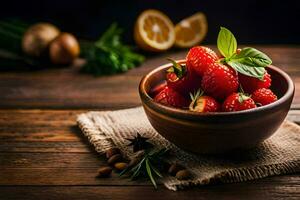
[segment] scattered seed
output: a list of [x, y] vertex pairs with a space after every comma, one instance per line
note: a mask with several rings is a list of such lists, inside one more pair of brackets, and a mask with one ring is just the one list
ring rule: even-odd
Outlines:
[[128, 164], [124, 162], [118, 162], [114, 164], [114, 168], [119, 171], [121, 171], [127, 168]]
[[176, 173], [176, 178], [179, 180], [185, 180], [189, 179], [191, 175], [189, 171], [185, 169], [181, 170]]
[[122, 155], [120, 154], [116, 154], [112, 156], [108, 159], [107, 163], [110, 165], [113, 165], [118, 162], [121, 161], [122, 161]]
[[120, 149], [119, 149], [115, 147], [111, 148], [106, 151], [106, 157], [109, 158], [116, 154], [120, 154]]
[[111, 167], [107, 166], [103, 167], [102, 167], [98, 169], [98, 177], [107, 177], [111, 175], [112, 169]]
[[168, 173], [173, 176], [175, 176], [177, 172], [185, 168], [181, 165], [176, 163], [172, 164], [169, 168]]

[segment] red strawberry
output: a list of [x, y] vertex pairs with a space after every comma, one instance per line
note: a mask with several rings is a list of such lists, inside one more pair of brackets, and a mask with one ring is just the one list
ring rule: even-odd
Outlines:
[[209, 48], [202, 46], [198, 46], [191, 48], [188, 53], [186, 59], [186, 63], [188, 67], [193, 68], [198, 75], [202, 77], [204, 73], [209, 67], [209, 65], [217, 61], [218, 59], [218, 57], [216, 53]]
[[256, 105], [252, 98], [242, 93], [233, 93], [225, 99], [222, 106], [222, 110], [226, 112], [238, 111], [245, 110], [253, 108], [257, 107], [256, 106]]
[[213, 63], [207, 71], [205, 72], [201, 82], [201, 86], [205, 93], [206, 93], [210, 96], [214, 97], [215, 99], [222, 100], [226, 98], [229, 95], [237, 91], [239, 84], [238, 80], [238, 76], [235, 70], [228, 66], [226, 66], [220, 63]]
[[191, 95], [192, 101], [189, 106], [189, 110], [197, 112], [205, 113], [206, 112], [215, 112], [219, 111], [220, 107], [219, 103], [214, 99], [212, 97], [206, 96], [201, 96], [203, 95], [203, 91], [201, 94], [199, 90], [198, 91], [195, 95]]
[[252, 99], [257, 103], [261, 104], [262, 105], [266, 105], [276, 101], [277, 100], [277, 96], [269, 89], [263, 88], [261, 88], [257, 90], [252, 94]]
[[192, 69], [187, 67], [186, 65], [182, 65], [177, 63], [173, 60], [169, 59], [173, 64], [173, 66], [168, 69], [167, 72], [166, 79], [167, 77], [167, 83], [169, 87], [179, 92], [184, 95], [186, 95], [200, 87], [201, 79], [201, 78], [194, 73], [193, 73]]
[[164, 89], [155, 96], [154, 101], [162, 104], [171, 106], [179, 108], [187, 107], [189, 103], [190, 102], [186, 99], [179, 93], [173, 89], [166, 86]]
[[248, 76], [241, 74], [239, 74], [239, 79], [240, 83], [242, 86], [245, 92], [250, 94], [254, 92], [256, 90], [260, 88], [269, 88], [271, 85], [271, 75], [266, 72], [263, 78], [263, 80], [259, 80], [258, 78]]
[[155, 97], [158, 93], [162, 91], [167, 85], [166, 81], [163, 81], [163, 82], [150, 89], [149, 94], [151, 97]]

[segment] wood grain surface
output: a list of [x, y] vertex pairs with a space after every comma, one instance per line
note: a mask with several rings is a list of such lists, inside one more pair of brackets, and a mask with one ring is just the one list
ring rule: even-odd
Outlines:
[[[119, 178], [115, 172], [111, 178], [102, 179], [96, 178], [97, 167], [105, 165], [105, 158], [97, 153], [82, 134], [76, 124], [76, 115], [91, 110], [103, 110], [133, 107], [140, 105], [137, 89], [138, 82], [143, 75], [160, 64], [165, 63], [165, 57], [180, 58], [184, 57], [185, 52], [173, 52], [149, 59], [141, 67], [124, 74], [107, 77], [95, 77], [78, 73], [80, 60], [72, 68], [48, 69], [31, 72], [1, 72], [0, 77], [0, 189], [0, 199], [112, 199], [232, 199], [300, 199], [300, 174], [271, 177], [259, 180], [241, 183], [208, 186], [190, 189], [186, 191], [172, 192], [161, 186], [156, 190], [146, 181], [134, 182], [124, 178]], [[275, 65], [283, 69], [290, 74], [296, 85], [296, 93], [292, 109], [289, 113], [288, 119], [300, 124], [300, 92], [297, 88], [300, 87], [300, 48], [285, 46], [257, 46], [271, 56]]]
[[[165, 58], [170, 57], [176, 59], [181, 59], [185, 58], [186, 52], [167, 53], [147, 60], [143, 65], [124, 74], [101, 77], [93, 77], [93, 76], [79, 73], [79, 66], [82, 61], [78, 61], [72, 68], [52, 69], [48, 69], [31, 72], [24, 72], [20, 73], [12, 72], [2, 73], [0, 77], [0, 89], [1, 93], [0, 100], [0, 108], [59, 108], [64, 109], [68, 108], [107, 109], [114, 109], [131, 107], [140, 105], [137, 88], [141, 77], [151, 70], [167, 62]], [[281, 68], [291, 75], [296, 85], [300, 85], [300, 48], [281, 46], [255, 46], [269, 55], [272, 59], [274, 65]], [[292, 108], [300, 108], [300, 92], [296, 91], [295, 99]]]

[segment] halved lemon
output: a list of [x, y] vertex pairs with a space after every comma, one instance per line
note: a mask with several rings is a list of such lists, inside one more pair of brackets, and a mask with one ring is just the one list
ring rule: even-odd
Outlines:
[[183, 48], [186, 48], [194, 46], [200, 43], [205, 37], [207, 33], [207, 29], [208, 29], [206, 17], [202, 12], [199, 12], [179, 22], [175, 27], [175, 36], [176, 34], [175, 46]]
[[157, 10], [150, 9], [145, 11], [140, 14], [136, 22], [134, 32], [134, 38], [136, 42], [142, 49], [152, 51], [163, 51], [169, 49], [174, 43], [175, 39], [175, 35], [174, 26], [172, 22], [168, 16]]

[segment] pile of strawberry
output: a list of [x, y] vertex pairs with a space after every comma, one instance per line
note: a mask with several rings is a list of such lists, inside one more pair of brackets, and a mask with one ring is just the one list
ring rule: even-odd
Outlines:
[[253, 48], [249, 47], [241, 49], [237, 49], [237, 43], [233, 34], [227, 29], [222, 27], [219, 33], [217, 45], [222, 56], [218, 56], [215, 52], [208, 48], [203, 46], [197, 46], [190, 49], [187, 55], [185, 64], [176, 63], [174, 60], [169, 59], [173, 65], [166, 72], [166, 81], [151, 90], [151, 94], [156, 102], [173, 107], [187, 109], [197, 112], [226, 112], [246, 110], [269, 104], [277, 100], [277, 96], [268, 88], [271, 86], [271, 77], [265, 69], [272, 62], [268, 56], [261, 52]]

